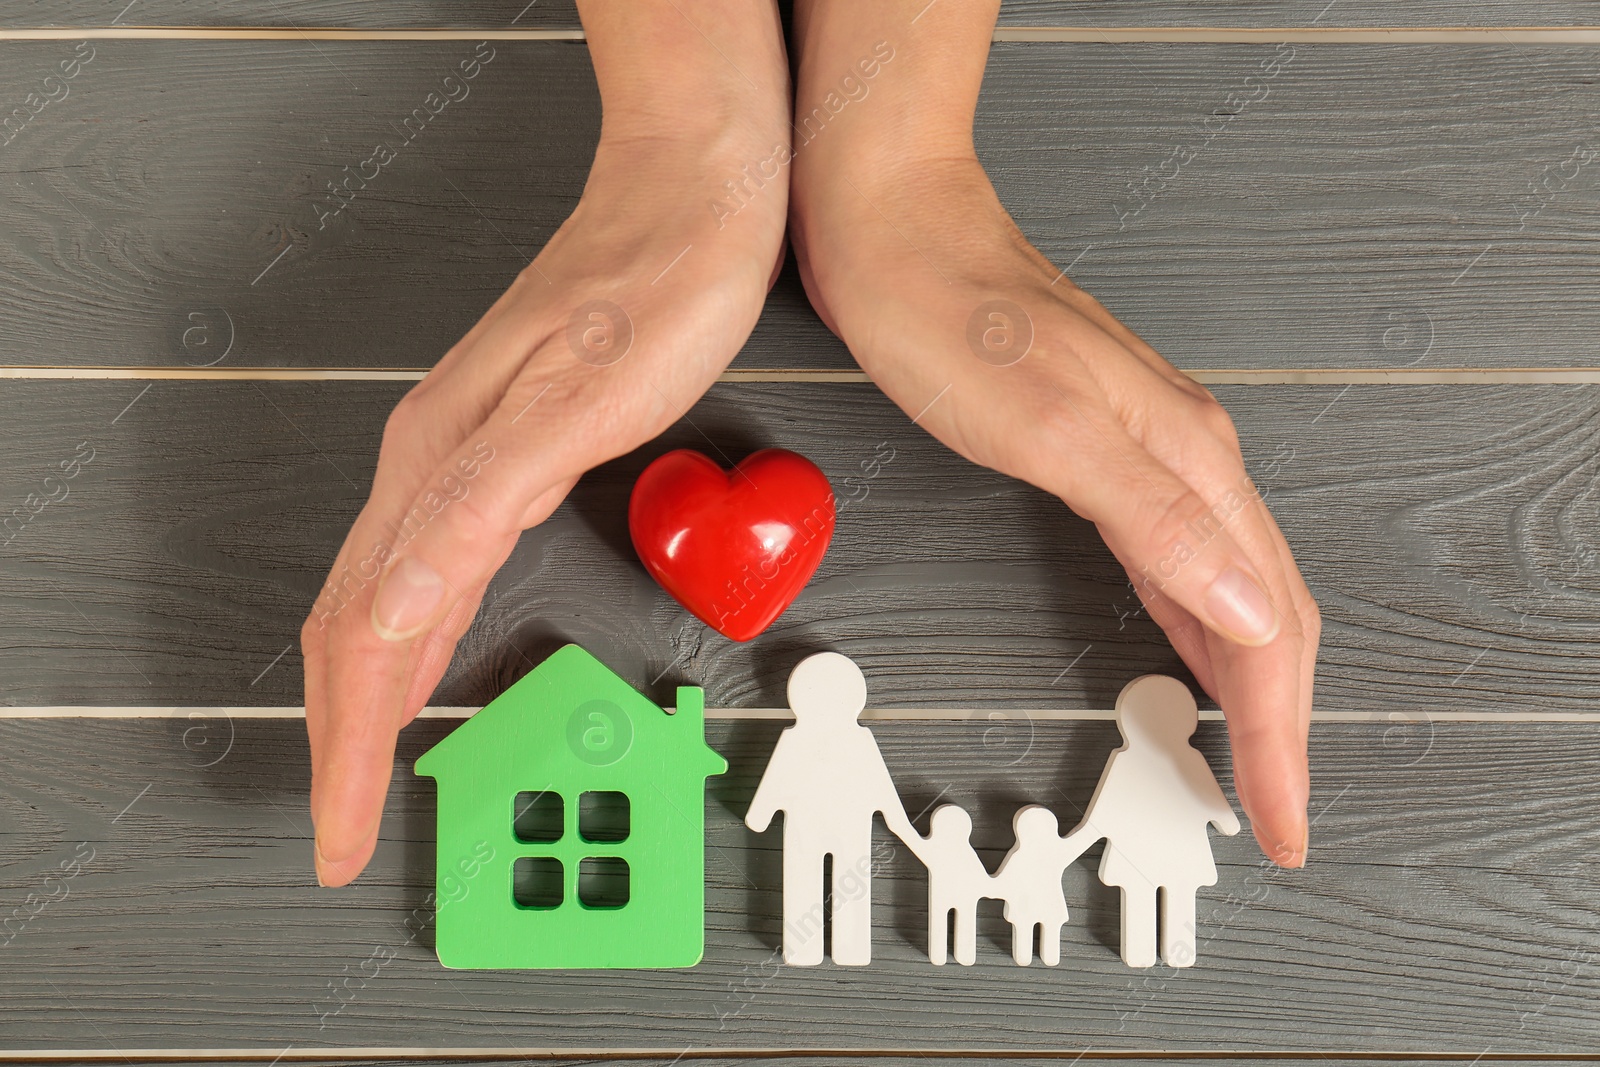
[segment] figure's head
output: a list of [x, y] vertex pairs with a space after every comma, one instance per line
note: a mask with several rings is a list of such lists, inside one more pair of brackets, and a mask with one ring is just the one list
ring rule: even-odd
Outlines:
[[812, 655], [801, 662], [791, 674], [787, 689], [788, 701], [798, 723], [813, 723], [819, 725], [853, 724], [866, 705], [866, 686], [864, 676], [852, 660], [838, 653], [826, 652]]
[[1116, 715], [1123, 738], [1130, 745], [1145, 743], [1174, 743], [1186, 740], [1194, 734], [1198, 724], [1197, 704], [1187, 685], [1174, 678], [1161, 675], [1146, 675], [1135, 679], [1123, 688], [1116, 701]]
[[945, 804], [935, 809], [930, 818], [930, 832], [932, 837], [938, 838], [946, 835], [964, 840], [970, 839], [973, 824], [969, 813], [959, 805]]
[[1017, 841], [1042, 838], [1046, 835], [1059, 836], [1059, 827], [1057, 818], [1050, 809], [1037, 805], [1028, 805], [1018, 810], [1013, 817], [1013, 830]]

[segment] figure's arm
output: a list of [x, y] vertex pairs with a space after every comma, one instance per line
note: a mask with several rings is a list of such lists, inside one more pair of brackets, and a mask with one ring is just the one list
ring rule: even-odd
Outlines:
[[908, 820], [900, 827], [891, 824], [889, 827], [916, 858], [926, 867], [932, 867], [932, 854], [929, 850], [930, 838], [925, 838], [919, 835]]
[[1058, 855], [1058, 861], [1063, 869], [1072, 863], [1097, 842], [1105, 836], [1086, 820], [1060, 840]]
[[914, 829], [905, 811], [904, 806], [870, 730], [867, 735], [867, 744], [870, 748], [870, 758], [875, 769], [873, 788], [875, 810], [881, 812], [889, 830], [916, 852], [920, 843], [924, 840]]
[[759, 787], [744, 820], [747, 827], [758, 833], [762, 833], [766, 831], [778, 809], [772, 801], [771, 797], [763, 795], [763, 787]]
[[1240, 820], [1222, 790], [1203, 755], [1194, 749], [1192, 757], [1203, 771], [1210, 785], [1205, 809], [1209, 823], [1225, 836], [1232, 836], [1240, 832], [1241, 828]]
[[758, 833], [766, 832], [777, 811], [782, 809], [787, 802], [778, 783], [788, 763], [785, 757], [785, 743], [788, 735], [786, 730], [779, 738], [748, 809], [744, 821], [748, 828]]
[[1227, 836], [1232, 836], [1240, 832], [1241, 824], [1237, 815], [1219, 789], [1218, 798], [1221, 802], [1221, 806], [1213, 811], [1210, 823], [1221, 833]]
[[885, 803], [880, 809], [884, 817], [886, 827], [916, 852], [919, 843], [924, 840], [917, 832], [905, 812], [902, 804], [896, 795], [892, 803]]

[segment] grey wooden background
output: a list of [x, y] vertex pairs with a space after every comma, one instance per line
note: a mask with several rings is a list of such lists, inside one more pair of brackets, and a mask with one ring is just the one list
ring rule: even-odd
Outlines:
[[[946, 1062], [965, 1049], [1028, 1063], [1135, 1054], [1287, 1061], [1580, 1059], [1600, 1048], [1596, 972], [1596, 646], [1600, 633], [1597, 385], [1503, 376], [1515, 367], [1593, 375], [1600, 300], [1595, 166], [1562, 167], [1600, 139], [1596, 48], [1561, 44], [1295, 45], [1295, 58], [1156, 199], [1124, 224], [1128, 188], [1222, 106], [1272, 44], [996, 44], [979, 113], [979, 150], [1025, 233], [1180, 367], [1210, 373], [1319, 371], [1323, 384], [1217, 386], [1327, 620], [1314, 731], [1311, 865], [1299, 873], [1263, 867], [1246, 834], [1216, 842], [1222, 881], [1201, 896], [1201, 965], [1132, 973], [1116, 959], [1115, 906], [1085, 857], [1067, 877], [1074, 910], [1060, 969], [1012, 967], [997, 913], [983, 916], [978, 967], [926, 965], [919, 868], [902, 853], [880, 885], [872, 968], [777, 969], [777, 841], [739, 822], [779, 723], [718, 720], [709, 733], [733, 767], [708, 790], [708, 956], [684, 973], [445, 973], [431, 957], [432, 786], [408, 767], [451, 723], [424, 719], [404, 734], [382, 840], [371, 869], [350, 889], [321, 892], [311, 879], [304, 726], [248, 712], [301, 703], [296, 629], [369, 483], [383, 420], [403, 382], [251, 380], [251, 370], [426, 369], [498, 294], [575, 203], [593, 147], [599, 106], [582, 42], [497, 41], [494, 63], [334, 225], [318, 231], [312, 199], [427, 91], [470, 41], [109, 40], [55, 103], [0, 150], [0, 390], [0, 512], [86, 445], [95, 458], [0, 554], [0, 704], [79, 709], [82, 717], [0, 716], [0, 917], [39, 892], [63, 859], [93, 853], [62, 898], [0, 937], [0, 1058], [430, 1062], [548, 1052], [559, 1062], [715, 1063], [800, 1053], [790, 1063]], [[1135, 673], [1183, 670], [1092, 530], [1043, 494], [957, 460], [864, 383], [783, 381], [785, 371], [850, 371], [850, 356], [810, 313], [791, 269], [726, 383], [660, 440], [593, 473], [501, 572], [435, 703], [482, 705], [560, 642], [578, 639], [660, 700], [680, 681], [704, 684], [714, 708], [776, 708], [789, 666], [818, 647], [847, 651], [867, 669], [872, 705], [945, 715], [875, 728], [912, 812], [945, 793], [976, 812], [978, 844], [993, 864], [1019, 802], [1045, 803], [1072, 822], [1115, 735], [1093, 717]], [[693, 623], [644, 577], [627, 546], [623, 506], [633, 476], [656, 453], [682, 445], [740, 453], [777, 444], [810, 454], [853, 501], [815, 584], [770, 633], [739, 647]], [[0, 105], [11, 108], [72, 50], [72, 40], [4, 40], [7, 31], [46, 26], [575, 27], [570, 3], [37, 0], [0, 7]], [[1363, 27], [1594, 26], [1600, 2], [1017, 2], [1002, 9], [1007, 26]], [[382, 946], [396, 956], [336, 1015], [328, 989]], [[1223, 727], [1208, 721], [1199, 742], [1232, 791]], [[1434, 385], [1376, 384], [1382, 370], [1440, 371]], [[231, 378], [183, 382], [149, 375], [207, 366]], [[860, 464], [887, 443], [895, 458], [869, 479]], [[132, 367], [129, 379], [51, 378]]]
[[[1593, 48], [1300, 44], [1262, 97], [1206, 137], [1199, 126], [1274, 53], [1274, 45], [997, 43], [980, 108], [979, 149], [1005, 201], [1040, 248], [1181, 368], [1414, 368], [1588, 365], [1600, 322], [1600, 277], [1593, 269], [1595, 164], [1568, 177], [1574, 148], [1594, 145], [1600, 101]], [[426, 367], [468, 328], [562, 221], [581, 190], [598, 127], [599, 102], [582, 42], [501, 42], [466, 99], [449, 107], [336, 219], [321, 227], [314, 204], [403, 119], [472, 43], [100, 40], [69, 95], [0, 151], [11, 238], [0, 251], [0, 285], [18, 295], [0, 339], [0, 365], [205, 365], [315, 367]], [[854, 369], [849, 354], [810, 311], [791, 263], [737, 369]], [[71, 47], [67, 42], [0, 42], [0, 101], [23, 98]], [[1181, 144], [1199, 151], [1141, 212], [1131, 191]]]

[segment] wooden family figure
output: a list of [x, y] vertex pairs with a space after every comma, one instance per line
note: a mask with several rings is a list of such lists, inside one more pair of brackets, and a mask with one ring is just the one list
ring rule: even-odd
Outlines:
[[[783, 959], [793, 965], [822, 963], [825, 908], [832, 923], [831, 957], [839, 965], [865, 965], [871, 961], [872, 818], [876, 813], [929, 870], [929, 960], [942, 965], [952, 952], [958, 964], [975, 963], [977, 910], [980, 899], [1000, 899], [1012, 931], [1012, 957], [1019, 966], [1031, 963], [1036, 937], [1041, 962], [1059, 964], [1061, 930], [1069, 915], [1061, 880], [1067, 867], [1098, 841], [1106, 841], [1098, 877], [1121, 890], [1121, 956], [1128, 966], [1149, 967], [1158, 959], [1175, 968], [1195, 963], [1195, 892], [1218, 881], [1206, 825], [1232, 836], [1241, 826], [1202, 755], [1188, 743], [1198, 724], [1198, 709], [1186, 685], [1168, 676], [1145, 675], [1124, 686], [1115, 707], [1123, 744], [1112, 752], [1083, 819], [1064, 836], [1049, 808], [1028, 804], [1013, 819], [1015, 843], [992, 876], [971, 844], [972, 818], [958, 805], [946, 804], [932, 811], [928, 836], [919, 835], [908, 818], [871, 731], [857, 720], [866, 704], [865, 678], [853, 661], [837, 653], [820, 653], [803, 660], [791, 675], [787, 692], [796, 723], [781, 734], [745, 819], [759, 833], [783, 810]], [[832, 857], [832, 885], [824, 898], [823, 868]]]

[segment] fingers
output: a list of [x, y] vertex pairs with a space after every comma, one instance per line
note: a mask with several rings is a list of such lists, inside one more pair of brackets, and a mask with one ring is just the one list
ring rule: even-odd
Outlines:
[[[396, 734], [422, 708], [443, 675], [456, 642], [469, 625], [488, 579], [509, 553], [522, 526], [515, 524], [532, 502], [527, 498], [502, 503], [515, 514], [459, 550], [474, 561], [474, 578], [458, 587], [471, 595], [437, 595], [437, 611], [401, 639], [374, 626], [379, 590], [391, 585], [397, 566], [403, 577], [417, 579], [419, 572], [401, 558], [408, 544], [471, 494], [492, 494], [475, 482], [493, 450], [473, 449], [473, 432], [495, 408], [458, 380], [465, 377], [481, 387], [485, 375], [493, 379], [491, 396], [519, 395], [504, 377], [512, 344], [503, 338], [509, 313], [487, 317], [474, 330], [484, 355], [469, 376], [436, 373], [404, 400], [387, 426], [371, 498], [348, 536], [329, 581], [336, 594], [320, 603], [305, 629], [307, 726], [313, 761], [312, 815], [316, 830], [315, 860], [320, 882], [342, 886], [357, 875], [371, 856], [391, 772]], [[415, 611], [418, 582], [411, 581], [409, 606]]]
[[[402, 705], [401, 726], [408, 724], [417, 716], [433, 694], [449, 665], [458, 642], [470, 626], [479, 609], [488, 584], [486, 580], [458, 601], [438, 626], [412, 643], [409, 668], [410, 683]], [[507, 539], [501, 563], [515, 545], [515, 539]]]
[[[1214, 671], [1211, 664], [1208, 631], [1193, 615], [1151, 587], [1147, 593], [1141, 593], [1141, 602], [1152, 619], [1166, 634], [1170, 643], [1192, 672], [1204, 691], [1217, 701], [1218, 694]], [[1125, 569], [1132, 573], [1127, 561], [1119, 558]]]
[[1305, 862], [1307, 839], [1306, 809], [1309, 785], [1306, 752], [1306, 717], [1300, 713], [1309, 700], [1308, 680], [1314, 668], [1314, 642], [1308, 645], [1301, 625], [1264, 647], [1241, 646], [1206, 631], [1197, 619], [1154, 589], [1145, 604], [1204, 689], [1225, 710], [1234, 760], [1236, 789], [1264, 855], [1283, 866], [1298, 867]]
[[1298, 867], [1304, 864], [1308, 835], [1307, 808], [1309, 787], [1305, 738], [1294, 710], [1300, 696], [1304, 641], [1297, 629], [1266, 648], [1213, 647], [1213, 656], [1234, 758], [1235, 785], [1242, 805], [1251, 819], [1253, 832], [1265, 856], [1281, 866]]
[[1086, 397], [1076, 402], [1062, 394], [1077, 417], [1062, 430], [1068, 438], [1052, 451], [1056, 457], [1072, 457], [1054, 472], [1055, 490], [1075, 511], [1094, 522], [1109, 545], [1127, 567], [1142, 597], [1157, 591], [1201, 621], [1211, 631], [1240, 645], [1263, 646], [1272, 641], [1282, 629], [1282, 613], [1290, 606], [1274, 604], [1266, 577], [1228, 530], [1229, 519], [1249, 505], [1249, 499], [1233, 489], [1214, 507], [1131, 437], [1117, 421]]
[[[383, 801], [390, 781], [397, 731], [420, 710], [445, 670], [455, 645], [469, 625], [489, 579], [513, 549], [524, 520], [541, 521], [558, 505], [574, 478], [537, 491], [541, 467], [534, 455], [514, 447], [502, 454], [479, 437], [471, 437], [440, 464], [398, 523], [409, 539], [387, 562], [369, 604], [354, 604], [322, 640], [325, 659], [314, 672], [323, 686], [314, 734], [312, 809], [317, 832], [315, 862], [323, 885], [344, 885], [361, 871], [376, 845]], [[503, 460], [500, 477], [491, 476], [495, 460]]]
[[1230, 516], [1230, 531], [1266, 577], [1271, 594], [1284, 613], [1281, 634], [1263, 650], [1212, 642], [1216, 687], [1212, 692], [1227, 715], [1235, 760], [1236, 786], [1264, 853], [1283, 866], [1298, 867], [1305, 863], [1308, 839], [1309, 774], [1307, 748], [1313, 678], [1320, 623], [1313, 600], [1295, 564], [1287, 542], [1247, 476], [1230, 421], [1210, 399], [1198, 409], [1202, 421], [1210, 421], [1211, 432], [1192, 433], [1186, 446], [1169, 453], [1178, 472], [1209, 500], [1220, 500], [1230, 486], [1245, 494], [1245, 506]]
[[1315, 607], [1279, 529], [1246, 474], [1231, 423], [1209, 398], [1198, 409], [1188, 408], [1202, 426], [1191, 430], [1183, 447], [1160, 451], [1215, 509], [1232, 488], [1245, 498], [1238, 510], [1220, 508], [1228, 517], [1230, 531], [1266, 579], [1271, 596], [1284, 615], [1279, 635], [1267, 647], [1244, 647], [1214, 639], [1208, 641], [1213, 680], [1208, 688], [1227, 714], [1239, 796], [1264, 854], [1282, 866], [1297, 867], [1305, 863], [1308, 833], [1306, 808], [1309, 794], [1307, 739], [1318, 627]]
[[[353, 528], [332, 573], [339, 595], [319, 608], [302, 633], [307, 652], [307, 725], [313, 760], [312, 814], [316, 830], [314, 857], [319, 879], [325, 885], [344, 885], [358, 874], [372, 854], [392, 769], [397, 731], [422, 708], [444, 671], [456, 642], [469, 625], [488, 579], [510, 553], [525, 520], [539, 521], [553, 509], [572, 481], [566, 480], [549, 495], [524, 487], [519, 493], [513, 477], [489, 478], [496, 455], [484, 436], [469, 434], [456, 446], [438, 438], [440, 421], [428, 423], [392, 420], [372, 497]], [[429, 571], [417, 568], [408, 553], [419, 542], [455, 556], [449, 571], [453, 586], [435, 577], [432, 591], [426, 587]], [[423, 620], [397, 636], [394, 618], [408, 609]], [[440, 528], [452, 531], [449, 540], [422, 536]], [[514, 461], [537, 470], [538, 463], [513, 455], [501, 467]], [[462, 524], [459, 513], [471, 510], [478, 521]], [[472, 497], [485, 500], [474, 511]], [[428, 600], [419, 614], [418, 597]]]
[[373, 599], [370, 616], [372, 630], [385, 641], [399, 645], [433, 629], [468, 591], [478, 588], [498, 569], [517, 534], [528, 525], [541, 521], [557, 506], [578, 476], [567, 468], [582, 469], [597, 460], [551, 444], [548, 435], [506, 433], [506, 419], [497, 414], [439, 465], [406, 511], [417, 520], [416, 532], [386, 567]]
[[[1099, 427], [1103, 447], [1092, 461], [1097, 471], [1122, 470], [1125, 478], [1100, 478], [1109, 493], [1121, 493], [1122, 502], [1091, 500], [1089, 507], [1112, 507], [1111, 520], [1096, 524], [1133, 579], [1147, 608], [1228, 718], [1238, 793], [1265, 855], [1282, 866], [1301, 866], [1306, 855], [1309, 778], [1306, 751], [1317, 628], [1315, 609], [1287, 545], [1246, 474], [1231, 423], [1213, 400], [1156, 389], [1147, 399], [1139, 440], [1117, 438], [1113, 428]], [[1205, 617], [1207, 584], [1234, 567], [1242, 570], [1274, 614], [1269, 638], [1240, 641], [1236, 622]]]
[[[402, 725], [411, 722], [426, 704], [449, 665], [458, 642], [470, 626], [477, 613], [490, 579], [485, 577], [476, 587], [457, 600], [437, 626], [413, 642], [410, 671], [411, 683], [404, 702]], [[518, 529], [525, 529], [543, 522], [572, 488], [574, 481], [565, 481], [533, 502], [524, 513]], [[502, 567], [517, 543], [517, 533], [505, 538], [489, 571], [495, 573]]]
[[323, 695], [315, 723], [308, 708], [308, 725], [311, 729], [313, 773], [311, 803], [315, 833], [315, 864], [320, 885], [345, 885], [362, 870], [375, 847], [384, 797], [389, 785], [401, 712], [399, 696], [406, 690], [408, 657], [387, 655], [382, 640], [367, 627], [345, 617], [356, 614], [352, 608], [330, 625], [324, 639]]
[[[1320, 642], [1321, 626], [1320, 613], [1293, 560], [1291, 551], [1271, 514], [1263, 503], [1261, 510], [1265, 523], [1275, 536], [1284, 568], [1289, 578], [1296, 602], [1302, 642], [1298, 681], [1297, 751], [1307, 756], [1316, 660]], [[1303, 866], [1308, 857], [1309, 821], [1300, 832], [1301, 847], [1298, 862], [1291, 862], [1290, 866]], [[1309, 762], [1308, 758], [1297, 782], [1298, 790], [1309, 802]], [[1295, 829], [1291, 826], [1279, 830], [1281, 836], [1291, 836]], [[1297, 810], [1304, 812], [1305, 806], [1303, 802]]]

